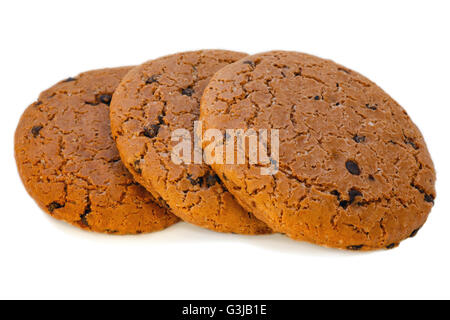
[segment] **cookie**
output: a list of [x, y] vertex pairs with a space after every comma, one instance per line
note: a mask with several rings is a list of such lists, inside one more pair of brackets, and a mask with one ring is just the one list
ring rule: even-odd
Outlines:
[[200, 97], [212, 74], [223, 67], [245, 56], [243, 53], [218, 50], [207, 50], [175, 54], [150, 61], [133, 69], [122, 81], [114, 95], [111, 105], [111, 122], [113, 135], [124, 163], [140, 183], [156, 197], [167, 204], [175, 215], [190, 223], [216, 231], [244, 234], [259, 234], [272, 232], [267, 226], [241, 207], [226, 189], [221, 181], [208, 165], [201, 163], [172, 162], [172, 150], [179, 143], [172, 139], [172, 134], [179, 129], [184, 130], [193, 142], [194, 121], [198, 120], [200, 109]]
[[69, 78], [59, 83], [42, 93], [37, 101], [27, 108], [21, 118], [15, 133], [15, 155], [20, 176], [27, 190], [41, 208], [52, 216], [84, 229], [100, 232], [116, 234], [133, 234], [161, 230], [177, 222], [178, 218], [156, 204], [150, 194], [135, 182], [121, 161], [110, 132], [109, 107], [112, 95], [120, 80], [131, 68], [125, 67], [85, 72], [74, 78]]
[[258, 217], [272, 228], [293, 238], [326, 246], [354, 250], [365, 250], [395, 247], [401, 240], [415, 235], [425, 222], [435, 200], [435, 170], [423, 137], [402, 107], [374, 83], [357, 73], [331, 61], [296, 52], [274, 51], [247, 57], [223, 68], [214, 75], [204, 92], [201, 105], [201, 117], [204, 129], [261, 129], [279, 133], [279, 159], [269, 159], [274, 174], [261, 174], [261, 164], [214, 164], [213, 168], [230, 191]]

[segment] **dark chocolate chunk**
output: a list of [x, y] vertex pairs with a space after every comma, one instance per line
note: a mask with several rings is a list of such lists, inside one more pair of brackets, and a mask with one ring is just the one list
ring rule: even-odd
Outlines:
[[87, 215], [91, 212], [89, 211], [86, 212], [80, 215], [80, 220], [81, 224], [87, 227], [90, 227], [88, 222], [87, 219]]
[[191, 177], [193, 176], [189, 174], [188, 173], [187, 178], [193, 186], [198, 185], [200, 185], [200, 187], [203, 183], [203, 177], [199, 177], [195, 179]]
[[55, 202], [51, 202], [53, 203], [50, 203], [47, 207], [50, 213], [53, 213], [54, 210], [64, 207], [64, 205], [59, 204], [61, 203]]
[[332, 190], [330, 193], [335, 196], [336, 196], [339, 201], [340, 199], [340, 193], [336, 190]]
[[135, 160], [132, 166], [132, 167], [136, 173], [140, 174], [142, 173], [142, 169], [140, 167], [141, 160], [140, 159], [136, 159], [138, 160]]
[[156, 137], [159, 131], [160, 125], [158, 125], [152, 124], [152, 125], [144, 127], [143, 135], [149, 138], [153, 138]]
[[366, 138], [365, 136], [354, 135], [353, 140], [358, 143], [365, 142]]
[[159, 197], [158, 200], [158, 202], [161, 207], [166, 209], [169, 210], [170, 208], [167, 203], [163, 198]]
[[396, 243], [392, 243], [387, 246], [386, 245], [386, 249], [392, 249], [396, 247]]
[[78, 79], [71, 77], [68, 78], [62, 81], [65, 82], [63, 83], [75, 81]]
[[424, 200], [427, 202], [434, 203], [434, 197], [432, 195], [426, 194], [424, 196]]
[[153, 75], [146, 80], [146, 84], [151, 84], [155, 82], [157, 82], [157, 80], [159, 76], [160, 75]]
[[242, 64], [247, 64], [253, 68], [257, 67], [256, 66], [256, 65], [253, 61], [247, 60], [242, 62], [244, 63]]
[[349, 172], [354, 175], [359, 175], [361, 172], [359, 167], [357, 163], [351, 160], [348, 160], [345, 164], [346, 167]]
[[419, 227], [418, 229], [416, 229], [413, 231], [412, 232], [409, 237], [411, 238], [416, 236], [418, 232], [420, 229]]
[[405, 144], [409, 145], [413, 147], [413, 149], [417, 150], [419, 149], [418, 147], [412, 138], [405, 137], [405, 141], [404, 139]]
[[316, 100], [320, 100], [320, 97], [319, 96], [315, 96], [314, 99]]
[[362, 249], [363, 247], [363, 245], [350, 245], [352, 246], [348, 246], [347, 249], [350, 250], [357, 251]]
[[219, 177], [215, 174], [208, 174], [205, 179], [207, 187], [211, 187], [215, 185], [218, 181], [219, 183]]
[[36, 138], [39, 134], [41, 130], [44, 127], [41, 125], [36, 126], [32, 127], [31, 132], [33, 136], [34, 137]]
[[191, 96], [192, 96], [192, 95], [194, 92], [193, 88], [189, 87], [188, 88], [182, 89], [181, 93], [183, 94], [181, 95]]
[[352, 204], [356, 197], [359, 196], [363, 196], [361, 192], [353, 188], [348, 191], [349, 199], [349, 204]]
[[110, 104], [112, 97], [111, 95], [107, 94], [103, 94], [99, 96], [98, 99], [101, 103], [108, 105], [110, 105]]
[[346, 200], [342, 200], [339, 202], [339, 206], [343, 208], [344, 209], [346, 209], [348, 207], [349, 203], [350, 202]]

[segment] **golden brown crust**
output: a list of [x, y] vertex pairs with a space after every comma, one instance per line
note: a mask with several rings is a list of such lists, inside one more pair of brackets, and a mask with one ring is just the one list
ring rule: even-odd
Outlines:
[[219, 50], [200, 51], [181, 53], [150, 61], [132, 70], [123, 80], [114, 95], [111, 105], [111, 118], [112, 128], [122, 160], [138, 181], [157, 197], [166, 202], [174, 213], [186, 221], [215, 231], [245, 234], [258, 234], [272, 232], [266, 225], [241, 208], [208, 166], [204, 164], [176, 164], [171, 161], [171, 151], [176, 142], [171, 142], [171, 133], [178, 128], [183, 128], [193, 132], [193, 123], [199, 117], [200, 98], [204, 89], [213, 73], [228, 64], [242, 58], [246, 54]]
[[435, 171], [423, 137], [406, 113], [395, 101], [371, 81], [357, 73], [331, 61], [295, 52], [274, 51], [247, 57], [222, 69], [214, 75], [203, 95], [201, 106], [201, 118], [204, 128], [228, 129], [233, 128], [280, 129], [280, 149], [279, 172], [273, 176], [262, 176], [257, 165], [214, 165], [213, 168], [221, 177], [225, 176], [224, 183], [235, 196], [253, 210], [255, 215], [277, 231], [285, 233], [291, 237], [333, 247], [360, 250], [395, 247], [400, 241], [414, 234], [425, 222], [432, 207], [435, 196]]
[[37, 101], [27, 108], [21, 118], [15, 133], [15, 155], [20, 176], [27, 190], [41, 208], [52, 216], [82, 228], [98, 232], [121, 234], [131, 234], [161, 230], [178, 221], [176, 217], [154, 203], [152, 196], [134, 181], [122, 163], [110, 132], [109, 113], [109, 105], [112, 94], [122, 78], [131, 68], [128, 67], [85, 72], [74, 78], [69, 78], [59, 83], [42, 93]]

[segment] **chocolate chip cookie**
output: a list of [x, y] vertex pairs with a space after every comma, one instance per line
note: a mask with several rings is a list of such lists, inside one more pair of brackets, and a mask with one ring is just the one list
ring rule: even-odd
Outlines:
[[15, 155], [20, 176], [27, 190], [41, 208], [55, 218], [63, 220], [81, 228], [98, 232], [118, 234], [133, 234], [161, 230], [177, 222], [178, 218], [156, 204], [150, 194], [142, 187], [136, 183], [121, 161], [110, 132], [109, 110], [112, 94], [122, 78], [131, 68], [124, 67], [86, 72], [76, 77], [66, 79], [42, 93], [37, 101], [27, 108], [20, 120], [15, 135]]
[[425, 222], [435, 200], [435, 170], [424, 140], [420, 132], [402, 107], [374, 83], [357, 73], [331, 61], [296, 52], [273, 51], [246, 57], [223, 68], [214, 75], [205, 90], [201, 105], [201, 118], [205, 129], [254, 129], [279, 130], [279, 160], [270, 161], [275, 168], [275, 174], [261, 175], [261, 164], [214, 164], [213, 168], [229, 190], [259, 218], [275, 230], [294, 238], [332, 247], [354, 250], [365, 250], [395, 247], [401, 240], [415, 235]]
[[246, 56], [242, 53], [219, 50], [200, 51], [180, 53], [160, 58], [146, 63], [133, 69], [122, 81], [114, 95], [111, 105], [111, 122], [113, 135], [124, 163], [140, 183], [155, 196], [170, 207], [173, 213], [190, 223], [216, 231], [246, 234], [259, 234], [272, 232], [267, 226], [241, 207], [227, 190], [218, 176], [205, 163], [174, 163], [171, 156], [173, 149], [178, 143], [172, 139], [172, 135], [177, 129], [184, 130], [193, 142], [194, 121], [198, 120], [202, 93], [210, 78], [217, 70]]

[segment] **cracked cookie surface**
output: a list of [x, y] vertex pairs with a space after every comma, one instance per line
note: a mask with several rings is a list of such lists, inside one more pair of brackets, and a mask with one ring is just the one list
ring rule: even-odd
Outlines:
[[190, 223], [216, 231], [244, 234], [259, 234], [272, 232], [267, 226], [241, 207], [207, 164], [176, 164], [171, 161], [171, 150], [179, 142], [172, 142], [171, 133], [178, 129], [187, 129], [193, 140], [194, 121], [198, 120], [200, 109], [200, 97], [212, 74], [226, 65], [236, 61], [246, 55], [241, 53], [219, 50], [205, 50], [201, 51], [181, 53], [160, 58], [146, 63], [133, 69], [123, 80], [114, 95], [111, 105], [111, 119], [112, 131], [123, 161], [135, 178], [155, 196], [170, 207], [173, 213]]
[[424, 140], [420, 132], [400, 105], [375, 84], [361, 75], [331, 61], [296, 52], [273, 51], [248, 57], [225, 67], [214, 75], [204, 92], [201, 104], [201, 118], [205, 129], [278, 129], [280, 138], [279, 171], [274, 175], [261, 176], [259, 166], [248, 164], [242, 165], [216, 164], [212, 166], [232, 193], [259, 218], [275, 230], [296, 239], [349, 250], [391, 249], [404, 239], [414, 235], [425, 222], [434, 202], [435, 194], [435, 170]]
[[83, 73], [74, 78], [68, 78], [40, 94], [38, 100], [27, 108], [21, 118], [15, 133], [15, 155], [20, 176], [27, 190], [41, 208], [54, 217], [84, 229], [100, 232], [116, 234], [134, 234], [161, 230], [177, 222], [178, 218], [156, 204], [151, 195], [141, 186], [136, 183], [121, 161], [110, 132], [109, 106], [113, 92], [122, 78], [131, 68], [130, 67], [97, 70]]

